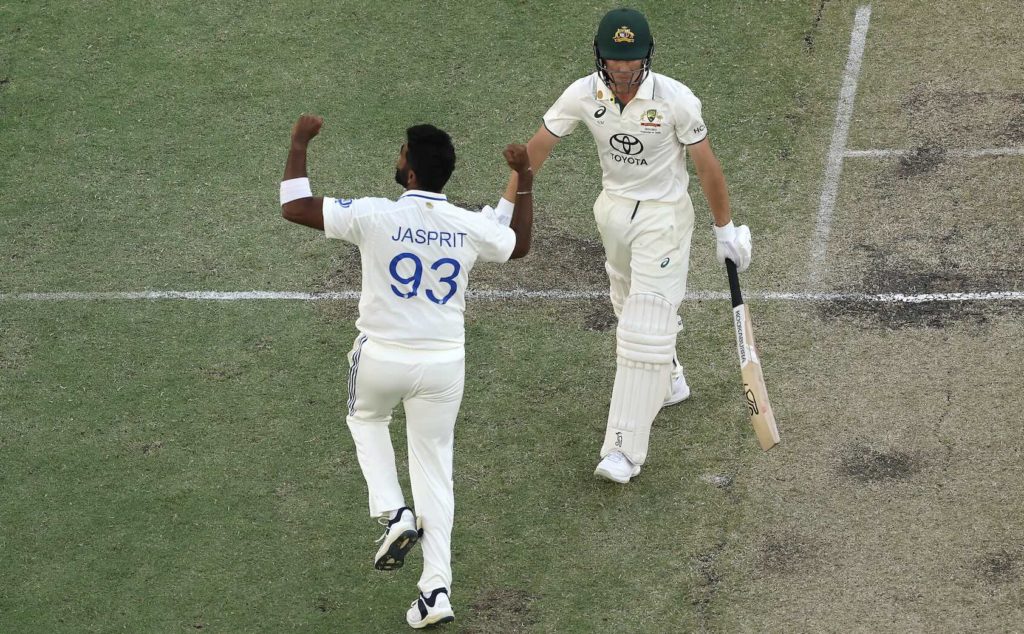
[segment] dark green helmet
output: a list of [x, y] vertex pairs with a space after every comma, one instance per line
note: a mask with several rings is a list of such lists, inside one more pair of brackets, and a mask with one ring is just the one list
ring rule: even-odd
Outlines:
[[620, 8], [609, 11], [602, 19], [599, 25], [595, 39], [596, 52], [600, 58], [613, 60], [634, 60], [648, 57], [653, 46], [653, 40], [647, 20], [643, 14], [633, 9]]
[[599, 24], [594, 41], [594, 49], [597, 69], [600, 77], [606, 84], [610, 83], [604, 60], [644, 60], [643, 71], [636, 83], [642, 83], [649, 72], [654, 48], [654, 42], [647, 20], [643, 14], [634, 9], [620, 8], [607, 12]]

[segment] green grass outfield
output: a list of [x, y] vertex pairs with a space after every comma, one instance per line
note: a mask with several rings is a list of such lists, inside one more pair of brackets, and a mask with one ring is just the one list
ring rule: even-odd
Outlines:
[[[597, 20], [610, 6], [531, 2], [0, 2], [0, 515], [0, 632], [399, 632], [416, 590], [420, 553], [395, 574], [371, 570], [378, 525], [367, 516], [365, 488], [344, 421], [345, 355], [354, 337], [354, 301], [29, 301], [18, 294], [70, 291], [357, 291], [360, 271], [354, 249], [281, 220], [276, 197], [291, 125], [300, 111], [315, 111], [327, 120], [309, 158], [316, 192], [394, 197], [393, 164], [406, 126], [427, 120], [452, 131], [461, 158], [447, 194], [467, 206], [494, 202], [506, 179], [501, 147], [527, 139], [561, 89], [593, 68], [589, 42]], [[1024, 621], [1024, 476], [1018, 380], [1024, 324], [1020, 300], [897, 304], [806, 298], [800, 301], [751, 301], [754, 324], [784, 442], [767, 454], [758, 449], [742, 408], [728, 301], [688, 300], [680, 349], [695, 395], [656, 419], [648, 467], [625, 488], [593, 478], [614, 371], [614, 321], [607, 299], [471, 300], [467, 311], [467, 392], [456, 432], [453, 632], [1019, 632]], [[729, 182], [737, 219], [752, 225], [756, 255], [742, 282], [749, 291], [911, 293], [1024, 291], [1014, 236], [1022, 235], [1020, 154], [966, 159], [957, 150], [1022, 147], [1024, 103], [1013, 69], [1024, 65], [1016, 39], [1024, 20], [1015, 1], [874, 1], [848, 149], [908, 149], [908, 154], [845, 161], [820, 288], [808, 289], [809, 251], [855, 10], [862, 2], [740, 1], [642, 3], [659, 44], [654, 67], [695, 89]], [[600, 183], [593, 143], [582, 129], [562, 143], [538, 177], [536, 249], [524, 261], [474, 270], [476, 289], [598, 291], [605, 289], [600, 243], [589, 210]], [[697, 228], [691, 263], [690, 290], [725, 290], [710, 233]], [[393, 430], [399, 450], [405, 425], [400, 409]], [[707, 208], [694, 184], [698, 215]]]

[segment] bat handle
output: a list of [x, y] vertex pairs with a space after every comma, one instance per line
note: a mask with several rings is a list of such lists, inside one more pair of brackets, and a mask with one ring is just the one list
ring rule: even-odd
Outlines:
[[735, 263], [731, 259], [726, 258], [725, 263], [727, 271], [732, 303], [733, 308], [743, 304], [743, 300], [740, 288], [737, 268]]

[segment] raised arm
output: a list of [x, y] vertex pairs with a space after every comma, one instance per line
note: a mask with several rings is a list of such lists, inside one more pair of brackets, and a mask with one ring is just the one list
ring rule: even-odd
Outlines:
[[306, 163], [308, 143], [319, 133], [324, 120], [319, 116], [303, 114], [293, 127], [290, 147], [281, 188], [281, 199], [282, 215], [286, 220], [324, 231], [323, 211], [323, 197], [313, 197], [307, 176]]
[[[534, 174], [538, 173], [541, 167], [548, 157], [560, 138], [549, 131], [542, 125], [529, 141], [526, 146], [530, 161], [530, 166]], [[516, 192], [525, 190], [520, 186], [518, 172], [512, 171], [503, 199], [510, 201], [516, 201]]]
[[507, 146], [503, 153], [518, 183], [514, 198], [515, 202], [509, 227], [516, 233], [516, 244], [509, 259], [516, 259], [524, 256], [529, 252], [532, 238], [533, 212], [533, 175], [534, 171], [531, 165], [532, 155], [528, 154], [527, 146], [516, 144]]

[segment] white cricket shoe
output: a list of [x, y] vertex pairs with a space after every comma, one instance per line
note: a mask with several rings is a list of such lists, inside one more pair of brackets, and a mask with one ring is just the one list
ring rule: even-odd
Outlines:
[[662, 407], [670, 406], [681, 402], [689, 398], [691, 391], [687, 383], [684, 375], [680, 372], [679, 374], [675, 374], [670, 377], [671, 384], [669, 393], [663, 403]]
[[628, 483], [632, 477], [634, 477], [640, 473], [641, 467], [633, 464], [625, 455], [618, 451], [613, 451], [604, 457], [595, 470], [595, 475], [619, 483]]
[[432, 591], [429, 596], [421, 592], [417, 600], [412, 603], [406, 615], [407, 622], [413, 629], [421, 629], [431, 625], [451, 622], [455, 619], [448, 595], [448, 591], [444, 588], [439, 588]]
[[382, 542], [375, 556], [374, 567], [379, 570], [395, 570], [403, 566], [405, 557], [416, 543], [421, 535], [416, 517], [411, 509], [403, 506], [390, 521], [380, 518], [380, 523], [385, 526], [385, 532], [377, 541]]

